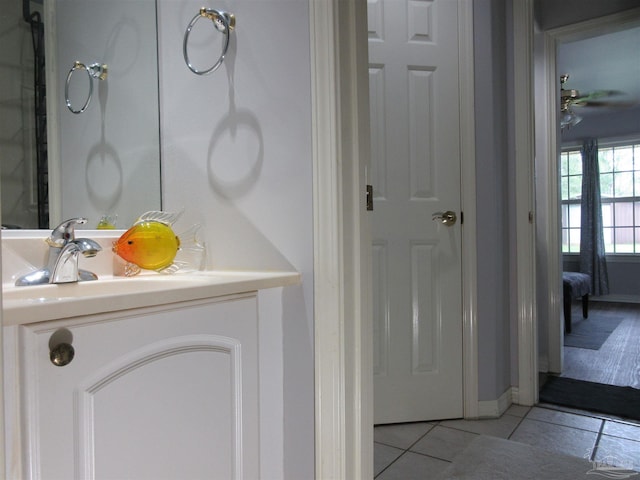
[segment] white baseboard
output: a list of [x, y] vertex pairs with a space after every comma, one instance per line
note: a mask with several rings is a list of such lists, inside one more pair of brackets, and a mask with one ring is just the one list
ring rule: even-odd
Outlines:
[[513, 402], [513, 387], [509, 387], [497, 400], [481, 401], [478, 402], [478, 418], [498, 418], [510, 407]]
[[640, 303], [640, 295], [634, 295], [628, 294], [630, 295], [616, 294], [608, 294], [610, 295], [592, 296], [589, 297], [589, 301], [605, 301], [609, 302], [632, 303]]

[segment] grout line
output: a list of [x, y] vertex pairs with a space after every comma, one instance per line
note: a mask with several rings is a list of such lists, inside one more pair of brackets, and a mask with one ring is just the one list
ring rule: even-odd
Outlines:
[[518, 422], [516, 426], [506, 439], [508, 440], [512, 439], [511, 438], [522, 424], [526, 417], [528, 416], [532, 409], [529, 409], [529, 410], [525, 416], [521, 417], [520, 421]]
[[594, 461], [597, 451], [599, 447], [599, 443], [601, 438], [602, 437], [605, 424], [605, 420], [602, 420], [602, 422], [592, 450], [591, 455], [589, 459], [590, 461]]
[[[434, 425], [416, 440], [405, 449], [395, 446], [390, 445], [380, 442], [373, 442], [378, 443], [383, 445], [392, 447], [397, 449], [402, 450], [402, 453], [381, 470], [374, 478], [376, 478], [388, 469], [408, 452], [409, 452], [411, 448], [421, 440], [439, 424], [439, 422]], [[417, 452], [411, 452], [414, 453], [419, 453]], [[437, 457], [432, 457], [435, 458]]]

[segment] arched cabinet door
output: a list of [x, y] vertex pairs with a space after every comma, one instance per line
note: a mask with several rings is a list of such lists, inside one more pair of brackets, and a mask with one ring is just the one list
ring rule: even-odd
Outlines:
[[23, 408], [26, 429], [23, 441], [26, 478], [103, 479], [253, 479], [259, 477], [257, 307], [255, 294], [222, 299], [176, 304], [170, 307], [128, 311], [124, 316], [102, 315], [21, 327], [20, 338], [22, 352]]

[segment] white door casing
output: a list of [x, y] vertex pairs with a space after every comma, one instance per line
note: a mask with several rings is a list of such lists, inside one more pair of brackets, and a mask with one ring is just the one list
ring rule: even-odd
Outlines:
[[[390, 423], [461, 417], [463, 413], [462, 314], [460, 138], [458, 27], [458, 2], [439, 0], [431, 2], [399, 2], [391, 0], [369, 1], [370, 100], [372, 133], [372, 177], [374, 188], [373, 247], [374, 313], [374, 423]], [[431, 216], [443, 211], [453, 211], [459, 219], [449, 227]]]

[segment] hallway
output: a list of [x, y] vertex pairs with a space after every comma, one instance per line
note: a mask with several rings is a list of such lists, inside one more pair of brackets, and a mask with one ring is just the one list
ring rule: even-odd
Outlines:
[[532, 408], [513, 405], [499, 419], [473, 420], [456, 420], [376, 426], [374, 432], [374, 468], [375, 478], [381, 480], [399, 480], [430, 479], [440, 473], [479, 434], [494, 436], [531, 445], [554, 452], [562, 453], [591, 460], [600, 460], [609, 454], [626, 462], [632, 462], [634, 470], [640, 471], [640, 424], [582, 411], [566, 409], [550, 405], [540, 405]]

